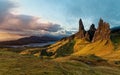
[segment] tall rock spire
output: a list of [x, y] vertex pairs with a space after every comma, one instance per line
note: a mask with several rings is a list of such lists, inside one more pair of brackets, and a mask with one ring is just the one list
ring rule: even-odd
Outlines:
[[78, 38], [81, 39], [85, 37], [85, 32], [86, 32], [84, 28], [84, 26], [81, 18], [79, 21], [79, 31], [74, 35]]
[[79, 21], [79, 31], [84, 30], [84, 26], [81, 18]]
[[90, 27], [90, 29], [86, 32], [85, 37], [86, 40], [91, 41], [92, 41], [94, 34], [96, 30], [95, 25], [93, 23]]
[[100, 21], [99, 21], [97, 30], [95, 32], [92, 42], [94, 42], [100, 40], [109, 40], [110, 38], [110, 31], [111, 33], [109, 23], [104, 22], [101, 18]]

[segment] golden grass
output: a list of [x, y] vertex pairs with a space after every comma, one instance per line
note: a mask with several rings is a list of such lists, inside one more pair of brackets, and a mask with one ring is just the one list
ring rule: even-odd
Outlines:
[[52, 53], [56, 52], [57, 49], [64, 45], [68, 42], [70, 41], [68, 40], [61, 40], [63, 41], [58, 41], [58, 42], [48, 47], [49, 49], [48, 48], [47, 52], [54, 52]]
[[[113, 48], [114, 48], [110, 40], [99, 40], [99, 41], [92, 43], [86, 45], [86, 46], [81, 49], [78, 49], [80, 50], [72, 55], [78, 56], [83, 55], [95, 54], [97, 56], [103, 56], [107, 54], [109, 54], [113, 52]], [[78, 46], [79, 46], [79, 45], [78, 44]]]
[[27, 55], [39, 53], [42, 49], [43, 48], [30, 48], [26, 49], [19, 53], [22, 55]]
[[113, 52], [112, 53], [105, 56], [103, 57], [106, 59], [110, 61], [120, 61], [120, 50], [117, 50]]
[[81, 50], [88, 44], [90, 43], [84, 39], [74, 39], [76, 42], [74, 46], [74, 52], [77, 52]]

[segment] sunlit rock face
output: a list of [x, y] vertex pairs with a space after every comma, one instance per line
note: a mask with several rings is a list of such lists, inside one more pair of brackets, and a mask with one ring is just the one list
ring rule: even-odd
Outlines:
[[92, 42], [94, 42], [100, 40], [110, 40], [110, 31], [111, 33], [109, 23], [104, 22], [102, 19], [100, 19], [97, 30], [95, 32]]
[[85, 32], [86, 32], [84, 28], [84, 26], [81, 18], [79, 21], [79, 31], [74, 35], [78, 38], [81, 39], [85, 37]]
[[99, 40], [110, 40], [110, 31], [111, 33], [110, 28], [110, 27], [108, 23], [104, 22], [101, 18], [98, 24], [98, 28], [96, 29], [94, 24], [91, 25], [89, 30], [87, 32], [84, 28], [84, 26], [81, 18], [79, 21], [79, 31], [75, 34], [69, 37], [71, 39], [77, 38], [78, 39], [86, 39], [86, 40], [91, 42], [95, 42]]

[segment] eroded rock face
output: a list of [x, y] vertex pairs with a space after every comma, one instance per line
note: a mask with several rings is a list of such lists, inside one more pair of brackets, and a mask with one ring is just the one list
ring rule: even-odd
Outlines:
[[71, 35], [71, 36], [66, 38], [66, 39], [73, 40], [75, 38], [81, 39], [85, 39], [90, 42], [95, 42], [99, 40], [109, 40], [110, 38], [110, 34], [111, 30], [110, 32], [110, 27], [108, 23], [104, 22], [101, 18], [98, 24], [98, 28], [96, 29], [94, 24], [91, 25], [89, 30], [87, 31], [85, 31], [83, 23], [81, 19], [79, 21], [79, 31], [75, 34]]
[[94, 42], [100, 40], [109, 40], [110, 38], [110, 31], [111, 33], [109, 23], [104, 22], [102, 19], [100, 19], [97, 30], [95, 32], [92, 42]]
[[90, 35], [88, 30], [85, 34], [85, 39], [88, 41], [90, 41]]
[[90, 29], [86, 32], [85, 37], [86, 40], [91, 41], [92, 41], [94, 34], [96, 30], [95, 25], [93, 23], [90, 27]]
[[85, 31], [83, 23], [81, 19], [79, 21], [79, 30], [75, 35], [77, 38], [81, 39], [85, 37], [85, 32], [87, 31]]

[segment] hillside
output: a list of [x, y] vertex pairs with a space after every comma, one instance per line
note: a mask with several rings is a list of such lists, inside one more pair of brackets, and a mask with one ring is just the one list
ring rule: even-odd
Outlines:
[[113, 52], [110, 54], [104, 57], [105, 58], [109, 59], [113, 61], [120, 61], [120, 27], [114, 27], [116, 28], [112, 28], [111, 31], [111, 40], [114, 46], [114, 52]]
[[[60, 40], [54, 44], [51, 45], [47, 47], [42, 50], [40, 50], [38, 54], [37, 52], [33, 55], [41, 56], [39, 57], [43, 56], [47, 56], [53, 58], [62, 57], [73, 56], [71, 57], [85, 56], [93, 54], [96, 56], [98, 56], [104, 59], [110, 60], [110, 61], [114, 59], [114, 60], [115, 61], [119, 61], [120, 59], [120, 53], [119, 55], [120, 49], [120, 39], [119, 28], [116, 28], [110, 29], [110, 27], [109, 23], [105, 22], [101, 19], [100, 20], [98, 24], [98, 29], [97, 27], [96, 29], [94, 24], [91, 25], [89, 30], [87, 32], [84, 28], [84, 26], [82, 21], [80, 18], [79, 25], [79, 31], [76, 33], [68, 37], [66, 37]], [[30, 53], [27, 51], [23, 51], [22, 53], [28, 54], [26, 52]], [[113, 58], [117, 58], [115, 59]]]
[[[119, 38], [120, 38], [119, 32], [119, 28], [115, 28], [110, 30], [110, 26], [109, 24], [105, 22], [101, 19], [100, 20], [98, 24], [98, 28], [96, 29], [94, 24], [91, 25], [89, 30], [87, 32], [84, 28], [84, 26], [82, 21], [80, 18], [79, 25], [79, 30], [78, 32], [74, 34], [69, 37], [66, 37], [62, 39], [54, 44], [50, 46], [45, 49], [44, 49], [46, 53], [42, 54], [40, 50], [40, 53], [39, 54], [37, 53], [39, 55], [40, 54], [40, 56], [49, 56], [53, 58], [60, 57], [71, 56], [75, 57], [73, 56], [84, 56], [92, 54], [96, 54], [94, 55], [101, 57], [105, 59], [112, 60], [110, 59], [118, 57], [120, 60], [119, 56], [120, 42]], [[110, 58], [111, 57], [113, 58]]]
[[[57, 46], [47, 50], [49, 52], [53, 52], [54, 50], [55, 55], [58, 56], [65, 54], [63, 55], [65, 55], [69, 53], [69, 55], [76, 56], [83, 56], [91, 54], [96, 54], [94, 55], [102, 57], [113, 52], [114, 51], [114, 47], [112, 42], [110, 38], [110, 31], [109, 24], [105, 22], [101, 19], [100, 19], [97, 30], [94, 25], [94, 24], [91, 25], [89, 30], [87, 31], [85, 31], [83, 23], [81, 19], [80, 18], [79, 25], [79, 31], [75, 34], [65, 39], [64, 39], [61, 41], [59, 42], [66, 41], [68, 40], [69, 41], [65, 43], [67, 44], [62, 45], [62, 44], [59, 45], [60, 47]], [[71, 45], [69, 46], [65, 46], [68, 45], [72, 42], [73, 43], [71, 47]], [[59, 54], [59, 53], [63, 53], [64, 54]], [[53, 44], [51, 47], [54, 46]], [[68, 52], [71, 51], [71, 53]], [[74, 44], [73, 42], [74, 40]], [[60, 46], [61, 45], [63, 46]]]
[[[42, 60], [39, 58], [32, 56], [28, 55], [26, 56], [20, 55], [14, 52], [8, 51], [10, 50], [6, 48], [2, 48], [1, 50], [0, 48], [0, 75], [17, 75], [15, 74], [20, 75], [120, 75], [120, 71], [119, 67], [115, 66], [114, 64], [110, 64], [108, 63], [104, 60], [98, 57], [91, 55], [93, 56], [88, 56], [84, 58], [84, 57], [75, 58], [71, 58], [71, 60], [64, 60], [62, 57], [62, 60], [58, 59], [54, 60], [50, 59], [46, 59]], [[93, 62], [92, 64], [87, 62], [91, 62], [89, 61]], [[13, 48], [12, 50], [14, 50]], [[59, 60], [61, 61], [58, 61]]]
[[24, 45], [34, 43], [45, 43], [49, 42], [58, 41], [60, 38], [52, 36], [40, 36], [42, 37], [38, 36], [32, 36], [23, 38], [17, 40], [7, 41], [0, 42], [0, 45]]

